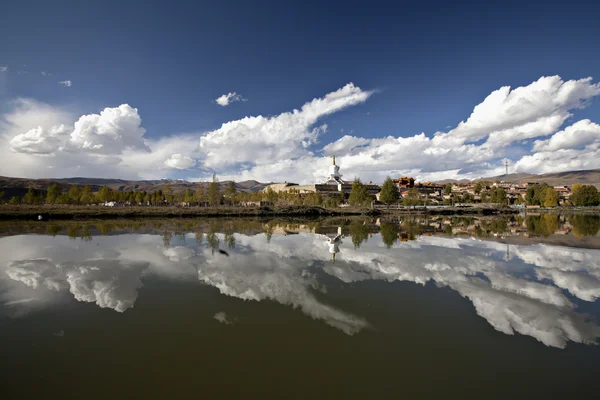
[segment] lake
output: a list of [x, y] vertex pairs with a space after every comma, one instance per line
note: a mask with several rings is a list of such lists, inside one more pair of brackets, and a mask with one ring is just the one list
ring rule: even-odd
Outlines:
[[197, 219], [73, 222], [0, 222], [0, 344], [3, 399], [44, 398], [221, 398], [225, 397], [314, 398], [587, 398], [598, 396], [600, 369], [600, 304], [600, 216], [594, 215], [531, 214], [500, 218], [403, 217], [399, 219], [339, 218], [320, 220]]

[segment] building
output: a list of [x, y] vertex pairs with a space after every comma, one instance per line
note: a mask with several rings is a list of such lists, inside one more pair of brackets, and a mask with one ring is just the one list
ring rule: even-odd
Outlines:
[[332, 158], [332, 164], [329, 168], [329, 174], [325, 179], [323, 183], [323, 184], [330, 185], [337, 185], [347, 183], [342, 180], [342, 176], [339, 172], [339, 166], [336, 165], [335, 160], [335, 155], [333, 155]]
[[[281, 192], [293, 192], [299, 194], [317, 193], [323, 195], [330, 195], [338, 193], [342, 193], [345, 197], [351, 192], [352, 182], [343, 181], [340, 171], [340, 167], [336, 165], [335, 156], [332, 156], [332, 163], [329, 168], [329, 173], [325, 178], [322, 183], [302, 185], [287, 182], [271, 184], [264, 188], [263, 192], [270, 190], [278, 193]], [[380, 192], [382, 188], [379, 186], [370, 182], [364, 185], [369, 193], [374, 195]], [[414, 178], [412, 182], [414, 185]]]
[[397, 185], [399, 189], [405, 189], [414, 187], [415, 180], [411, 177], [407, 177], [406, 176], [396, 179], [392, 179], [392, 182]]

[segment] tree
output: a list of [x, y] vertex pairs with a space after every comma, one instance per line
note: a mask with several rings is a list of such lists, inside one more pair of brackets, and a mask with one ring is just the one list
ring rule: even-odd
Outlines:
[[28, 192], [26, 194], [23, 198], [22, 202], [26, 204], [34, 204], [38, 202], [38, 197], [36, 193], [33, 188], [29, 188]]
[[394, 184], [391, 178], [387, 177], [382, 186], [380, 194], [380, 201], [388, 204], [397, 202], [400, 197], [398, 186]]
[[73, 204], [78, 204], [80, 201], [81, 192], [78, 186], [74, 185], [69, 189], [68, 194], [69, 202]]
[[189, 188], [185, 190], [183, 200], [186, 203], [192, 203], [194, 199], [194, 196], [191, 190]]
[[580, 207], [584, 207], [595, 206], [600, 204], [600, 197], [598, 191], [595, 186], [591, 185], [579, 185], [575, 184], [577, 185], [573, 185], [573, 189], [572, 194], [570, 198], [571, 203], [576, 206]]
[[225, 189], [225, 194], [227, 197], [230, 204], [233, 205], [236, 203], [237, 190], [236, 185], [234, 181], [230, 181], [227, 186], [226, 191]]
[[506, 194], [503, 188], [501, 187], [495, 187], [490, 190], [490, 201], [493, 203], [502, 204], [506, 203]]
[[208, 195], [210, 204], [213, 206], [217, 206], [220, 202], [220, 186], [217, 179], [216, 174], [213, 174], [212, 182], [209, 185]]
[[144, 199], [144, 195], [143, 193], [139, 191], [135, 191], [134, 197], [134, 201], [136, 205], [138, 205], [142, 203]]
[[265, 194], [266, 201], [270, 202], [274, 204], [276, 201], [278, 197], [276, 192], [270, 187], [267, 187], [267, 191], [266, 189]]
[[89, 204], [93, 202], [93, 193], [91, 187], [87, 184], [83, 189], [81, 195], [80, 200], [82, 204]]
[[19, 198], [17, 196], [13, 196], [9, 201], [9, 204], [14, 205], [19, 204]]
[[370, 200], [370, 196], [366, 187], [362, 184], [358, 178], [356, 178], [353, 183], [352, 186], [348, 201], [350, 205], [355, 206], [363, 206], [367, 204]]
[[452, 186], [451, 184], [447, 184], [444, 189], [444, 193], [447, 195], [450, 195], [452, 192]]
[[168, 204], [171, 204], [175, 201], [173, 193], [169, 184], [165, 184], [164, 186], [163, 184], [163, 195], [165, 199]]
[[557, 191], [552, 188], [552, 187], [549, 186], [545, 188], [545, 189], [543, 205], [545, 207], [554, 207], [558, 206], [559, 200], [559, 195]]
[[112, 201], [112, 197], [113, 197], [112, 191], [108, 186], [104, 185], [100, 190], [98, 193], [98, 198], [100, 202], [105, 202]]
[[527, 188], [527, 189], [525, 197], [525, 201], [527, 205], [534, 205], [535, 200], [536, 196], [536, 189], [537, 185], [532, 185]]
[[419, 194], [417, 189], [412, 187], [404, 197], [403, 200], [403, 204], [406, 206], [412, 206], [414, 207], [418, 202], [419, 198]]
[[56, 202], [58, 198], [62, 193], [62, 189], [55, 183], [49, 187], [46, 197], [46, 203], [50, 203], [51, 204], [56, 203]]
[[483, 186], [481, 182], [477, 182], [475, 186], [474, 190], [476, 194], [480, 194], [483, 188]]
[[202, 184], [199, 184], [195, 191], [194, 197], [199, 206], [201, 202], [202, 203], [206, 202], [206, 194], [204, 188]]
[[320, 195], [316, 193], [310, 193], [306, 195], [305, 196], [303, 202], [304, 205], [316, 206], [320, 206], [322, 203], [322, 199]]

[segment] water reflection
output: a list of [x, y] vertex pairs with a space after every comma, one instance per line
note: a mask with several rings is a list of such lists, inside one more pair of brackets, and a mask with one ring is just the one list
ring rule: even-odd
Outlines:
[[[403, 281], [424, 285], [429, 282], [452, 289], [471, 302], [476, 313], [498, 331], [511, 335], [515, 333], [532, 337], [545, 345], [562, 348], [570, 341], [591, 345], [600, 334], [593, 308], [586, 306], [587, 314], [578, 311], [584, 305], [594, 305], [600, 296], [600, 250], [531, 242], [513, 244], [477, 238], [507, 237], [520, 232], [556, 232], [569, 224], [567, 235], [589, 233], [596, 229], [597, 219], [548, 215], [499, 220], [465, 219], [448, 224], [446, 218], [414, 218], [402, 220], [334, 220], [293, 223], [250, 221], [196, 221], [173, 227], [173, 220], [125, 227], [78, 223], [47, 231], [52, 235], [19, 235], [0, 238], [0, 292], [3, 314], [18, 315], [75, 300], [122, 312], [133, 308], [147, 278], [201, 283], [217, 289], [221, 294], [248, 301], [268, 300], [298, 309], [308, 316], [351, 335], [372, 326], [367, 315], [356, 315], [351, 304], [331, 305], [325, 282], [332, 278], [345, 284], [364, 281], [390, 282]], [[219, 252], [220, 246], [229, 249], [228, 257]], [[73, 241], [76, 231], [84, 239]]]

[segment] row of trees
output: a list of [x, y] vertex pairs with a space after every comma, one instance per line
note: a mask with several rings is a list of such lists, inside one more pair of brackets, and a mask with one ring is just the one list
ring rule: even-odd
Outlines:
[[557, 191], [546, 183], [542, 183], [529, 186], [526, 193], [525, 197], [525, 201], [527, 205], [537, 205], [545, 207], [556, 207], [559, 203], [559, 196]]
[[572, 193], [570, 197], [570, 202], [575, 206], [596, 206], [600, 205], [600, 194], [597, 189], [594, 185], [590, 185], [574, 184], [572, 187]]

